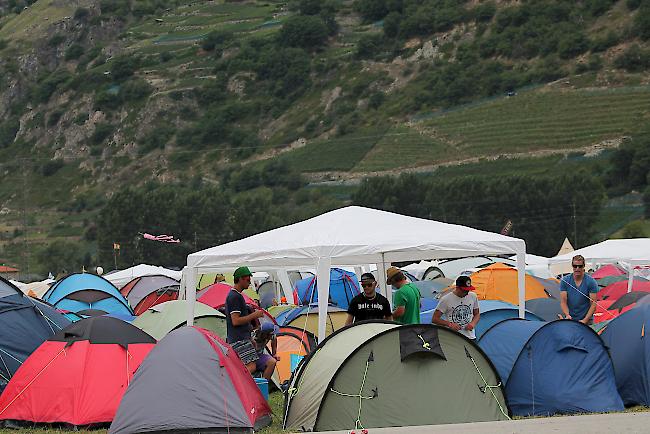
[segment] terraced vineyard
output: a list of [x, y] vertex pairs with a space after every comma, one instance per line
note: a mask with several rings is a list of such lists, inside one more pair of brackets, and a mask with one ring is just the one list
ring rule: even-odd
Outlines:
[[650, 114], [650, 87], [628, 87], [626, 88], [562, 90], [541, 89], [498, 99], [445, 113], [435, 114], [425, 120], [393, 129], [369, 151], [354, 169], [363, 171], [389, 170], [395, 167], [390, 157], [398, 151], [403, 165], [414, 166], [524, 152], [530, 154], [544, 150], [568, 151], [633, 134], [648, 121]]

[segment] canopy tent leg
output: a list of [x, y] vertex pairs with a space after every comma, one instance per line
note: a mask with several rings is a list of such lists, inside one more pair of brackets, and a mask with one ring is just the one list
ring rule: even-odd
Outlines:
[[519, 318], [524, 319], [525, 317], [525, 303], [526, 299], [525, 286], [525, 271], [526, 267], [525, 258], [525, 250], [522, 252], [518, 252], [516, 258], [518, 285], [519, 314]]
[[317, 272], [318, 302], [319, 311], [318, 316], [318, 339], [319, 343], [325, 339], [326, 335], [326, 324], [328, 316], [328, 307], [329, 293], [330, 279], [331, 257], [322, 257], [317, 259], [317, 264], [316, 268]]
[[181, 292], [184, 292], [188, 310], [187, 326], [193, 326], [194, 322], [194, 314], [196, 298], [197, 275], [197, 271], [195, 267], [184, 267], [181, 282]]

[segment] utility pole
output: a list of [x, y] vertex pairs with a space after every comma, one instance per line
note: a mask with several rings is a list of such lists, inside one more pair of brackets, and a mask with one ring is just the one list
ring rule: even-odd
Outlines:
[[578, 249], [577, 231], [576, 212], [576, 205], [575, 200], [574, 198], [573, 205], [573, 214], [574, 234], [574, 247]]
[[28, 236], [27, 229], [27, 215], [26, 211], [27, 205], [27, 158], [21, 158], [23, 181], [22, 192], [22, 205], [21, 210], [23, 237], [22, 260], [22, 264], [23, 276], [26, 277], [29, 275], [29, 249], [27, 237]]

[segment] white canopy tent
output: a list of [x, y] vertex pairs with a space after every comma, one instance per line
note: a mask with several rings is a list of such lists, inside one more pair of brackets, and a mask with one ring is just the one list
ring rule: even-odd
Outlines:
[[103, 277], [108, 280], [119, 289], [135, 278], [150, 275], [163, 275], [177, 280], [181, 279], [182, 272], [165, 268], [160, 266], [155, 266], [144, 264], [141, 264], [122, 270], [105, 274]]
[[637, 238], [633, 239], [611, 239], [564, 254], [549, 259], [549, 265], [570, 263], [573, 257], [577, 255], [582, 255], [587, 263], [594, 265], [619, 263], [628, 270], [628, 292], [631, 291], [635, 266], [650, 264], [650, 238]]
[[[183, 273], [182, 286], [189, 302], [188, 325], [193, 321], [193, 308], [196, 292], [197, 274], [232, 269], [242, 265], [248, 266], [254, 271], [264, 271], [278, 268], [297, 267], [314, 267], [317, 275], [319, 312], [326, 312], [329, 289], [330, 267], [335, 266], [354, 266], [376, 264], [380, 283], [385, 282], [386, 270], [392, 262], [439, 258], [449, 258], [491, 254], [517, 254], [520, 315], [523, 319], [525, 304], [525, 244], [523, 240], [466, 227], [417, 218], [361, 207], [352, 206], [328, 212], [304, 221], [191, 254]], [[319, 337], [325, 337], [326, 315], [319, 315]]]

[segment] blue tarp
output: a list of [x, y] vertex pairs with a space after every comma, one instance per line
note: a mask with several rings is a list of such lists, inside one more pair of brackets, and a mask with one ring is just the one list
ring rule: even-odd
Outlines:
[[26, 296], [18, 289], [0, 277], [0, 392], [1, 392], [15, 372], [33, 351], [56, 332], [66, 327], [70, 322], [52, 307]]
[[479, 341], [479, 345], [493, 362], [504, 384], [509, 405], [515, 415], [523, 416], [618, 411], [625, 409], [616, 388], [613, 366], [605, 346], [599, 336], [587, 326], [576, 321], [564, 320], [544, 322], [509, 319], [499, 323], [488, 330]]
[[56, 282], [45, 294], [43, 299], [57, 308], [63, 310], [73, 312], [78, 312], [87, 309], [93, 309], [100, 310], [110, 313], [120, 313], [132, 315], [133, 312], [127, 301], [121, 294], [118, 289], [107, 280], [99, 276], [88, 273], [70, 275]]
[[[342, 309], [347, 310], [350, 300], [355, 296], [360, 293], [360, 288], [359, 283], [355, 274], [338, 268], [332, 268], [330, 271], [330, 284], [329, 303], [334, 305]], [[318, 291], [315, 277], [310, 277], [296, 282], [294, 289], [294, 303], [298, 305], [306, 305], [318, 302]]]
[[643, 304], [636, 307], [612, 320], [601, 334], [602, 339], [609, 348], [615, 370], [617, 387], [625, 405], [650, 405], [650, 344], [648, 334], [650, 330], [650, 305]]

